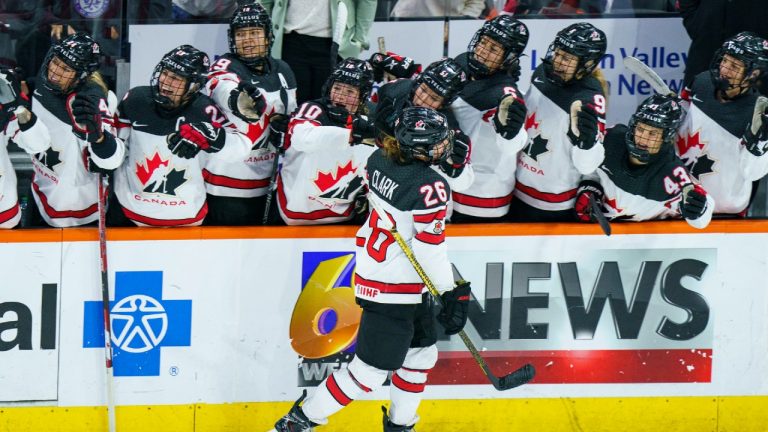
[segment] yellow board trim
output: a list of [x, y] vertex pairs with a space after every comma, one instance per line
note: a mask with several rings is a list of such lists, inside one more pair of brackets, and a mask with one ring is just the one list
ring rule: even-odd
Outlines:
[[[574, 398], [547, 399], [432, 400], [424, 401], [420, 408], [419, 432], [508, 431], [512, 430], [546, 432], [765, 432], [768, 428], [768, 396], [710, 397]], [[274, 421], [290, 409], [291, 402], [269, 402], [263, 403], [209, 404], [117, 407], [118, 432], [236, 432], [269, 431]], [[0, 432], [107, 432], [106, 408], [102, 407], [0, 407]], [[381, 432], [381, 401], [357, 401], [332, 417], [329, 425], [318, 428], [318, 432]]]

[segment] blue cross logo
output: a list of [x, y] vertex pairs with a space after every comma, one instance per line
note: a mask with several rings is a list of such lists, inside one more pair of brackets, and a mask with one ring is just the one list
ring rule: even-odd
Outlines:
[[[159, 376], [161, 347], [191, 346], [191, 322], [192, 300], [162, 300], [162, 271], [132, 271], [115, 273], [115, 300], [110, 302], [114, 372], [114, 376]], [[83, 348], [104, 348], [103, 309], [102, 301], [85, 301], [84, 308]]]

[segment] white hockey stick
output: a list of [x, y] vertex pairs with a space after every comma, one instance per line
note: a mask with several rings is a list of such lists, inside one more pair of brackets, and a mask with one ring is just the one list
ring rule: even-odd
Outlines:
[[625, 67], [642, 79], [648, 82], [655, 91], [660, 94], [665, 95], [675, 94], [659, 76], [659, 75], [643, 62], [636, 58], [631, 56], [626, 56], [623, 61]]
[[345, 3], [339, 1], [337, 11], [336, 22], [333, 30], [332, 39], [332, 45], [330, 54], [331, 58], [331, 67], [334, 69], [337, 63], [339, 46], [345, 29], [348, 16], [348, 11]]

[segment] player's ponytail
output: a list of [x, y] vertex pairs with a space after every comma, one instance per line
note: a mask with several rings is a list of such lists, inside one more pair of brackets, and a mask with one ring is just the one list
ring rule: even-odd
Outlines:
[[406, 163], [406, 159], [401, 152], [397, 140], [393, 137], [387, 134], [381, 133], [378, 139], [378, 143], [384, 152], [385, 156], [391, 160], [400, 163]]
[[591, 74], [599, 83], [603, 91], [604, 96], [606, 101], [606, 107], [607, 107], [609, 92], [609, 86], [606, 78], [600, 67], [596, 67]]
[[87, 81], [96, 85], [102, 90], [105, 96], [108, 94], [108, 87], [103, 77], [99, 71], [95, 71], [88, 76]]

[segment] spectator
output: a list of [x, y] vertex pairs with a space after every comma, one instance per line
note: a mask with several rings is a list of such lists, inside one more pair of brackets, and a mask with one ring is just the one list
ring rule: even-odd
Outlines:
[[479, 18], [485, 8], [485, 0], [398, 0], [392, 9], [391, 16], [397, 18], [441, 17], [447, 16], [456, 17], [464, 17]]

